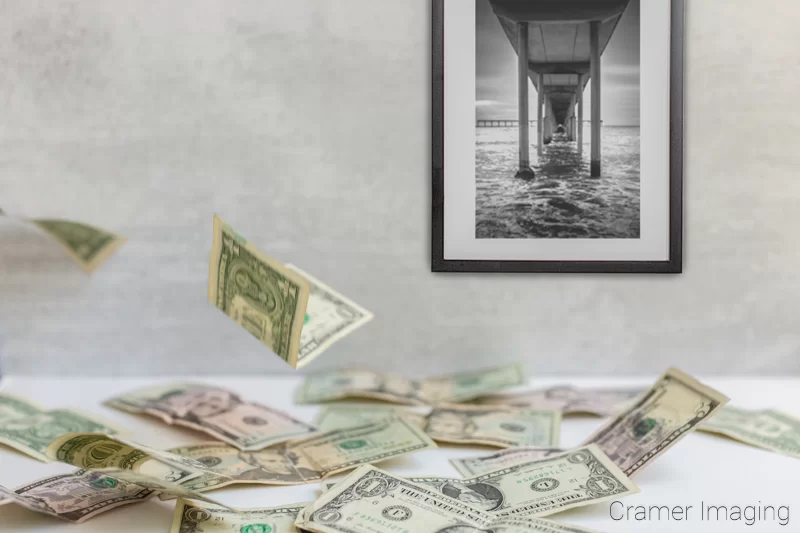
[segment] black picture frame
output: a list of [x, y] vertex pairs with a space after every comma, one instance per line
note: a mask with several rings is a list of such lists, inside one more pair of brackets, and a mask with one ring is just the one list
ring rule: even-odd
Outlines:
[[683, 183], [684, 91], [685, 7], [685, 0], [671, 0], [670, 71], [670, 86], [669, 221], [669, 259], [665, 261], [517, 261], [495, 260], [449, 260], [444, 258], [444, 19], [444, 2], [460, 0], [432, 0], [432, 242], [431, 272], [476, 272], [543, 273], [616, 273], [675, 274], [683, 272]]

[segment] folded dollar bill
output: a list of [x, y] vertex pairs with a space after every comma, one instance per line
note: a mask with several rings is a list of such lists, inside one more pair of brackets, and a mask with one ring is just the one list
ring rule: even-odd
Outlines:
[[29, 222], [40, 228], [54, 239], [81, 268], [90, 273], [94, 271], [117, 251], [127, 240], [126, 238], [86, 224], [64, 220], [51, 220], [29, 219]]
[[782, 454], [800, 458], [800, 419], [776, 410], [766, 410], [752, 411], [733, 407], [726, 405], [713, 417], [706, 420], [697, 426], [697, 430], [723, 435], [747, 444]]
[[500, 394], [487, 396], [477, 399], [475, 403], [482, 405], [502, 405], [511, 407], [558, 411], [564, 414], [590, 414], [600, 416], [611, 416], [623, 408], [625, 404], [643, 393], [643, 388], [581, 388], [565, 385], [512, 394]]
[[124, 433], [121, 429], [109, 423], [71, 409], [58, 409], [46, 411], [23, 399], [6, 394], [0, 394], [0, 444], [6, 445], [40, 461], [49, 461], [44, 452], [51, 441], [62, 435], [73, 432], [100, 432], [112, 435]]
[[69, 464], [84, 469], [92, 470], [115, 469], [128, 470], [158, 479], [177, 483], [210, 471], [203, 463], [165, 451], [154, 449], [142, 444], [126, 440], [119, 437], [96, 433], [70, 433], [61, 436], [50, 443], [44, 453], [49, 459]]
[[305, 366], [337, 341], [373, 319], [371, 313], [318, 280], [293, 265], [284, 265], [263, 253], [237, 233], [219, 217], [214, 216], [214, 236], [209, 269], [208, 298], [210, 302], [249, 332], [293, 368]]
[[404, 418], [384, 420], [358, 427], [335, 430], [257, 452], [243, 452], [221, 443], [207, 443], [174, 448], [170, 452], [201, 462], [214, 473], [185, 481], [184, 486], [199, 492], [220, 488], [229, 484], [250, 483], [284, 485], [305, 484], [319, 481], [330, 475], [352, 469], [364, 464], [375, 463], [408, 454], [436, 448], [435, 443], [417, 426]]
[[294, 523], [298, 514], [309, 503], [304, 503], [268, 508], [244, 509], [232, 510], [228, 508], [179, 499], [176, 505], [170, 533], [297, 533]]
[[561, 415], [556, 411], [539, 411], [498, 407], [448, 405], [435, 407], [427, 418], [426, 433], [436, 441], [463, 444], [478, 444], [502, 447], [529, 446], [537, 446], [556, 447], [559, 442]]
[[495, 453], [455, 459], [450, 459], [451, 464], [464, 476], [476, 476], [518, 464], [563, 453], [568, 450], [556, 448], [529, 446], [506, 449]]
[[146, 413], [154, 416], [169, 424], [180, 425], [204, 432], [241, 450], [256, 450], [316, 433], [316, 428], [281, 411], [255, 403], [244, 401], [239, 395], [218, 387], [199, 384], [168, 384], [141, 389], [106, 400], [106, 405], [133, 413]]
[[389, 418], [403, 417], [420, 427], [424, 427], [426, 423], [426, 415], [408, 408], [396, 406], [361, 404], [338, 404], [322, 407], [313, 423], [319, 430], [326, 431], [357, 426]]
[[523, 384], [526, 380], [522, 366], [517, 364], [445, 376], [424, 380], [413, 380], [391, 374], [387, 374], [364, 370], [347, 369], [308, 375], [296, 396], [297, 403], [317, 403], [348, 398], [365, 398], [412, 405], [430, 405], [442, 403], [457, 403]]
[[586, 440], [586, 444], [595, 443], [607, 455], [630, 477], [646, 466], [719, 410], [729, 400], [726, 396], [678, 370], [670, 368], [648, 390], [627, 406], [625, 410], [612, 419]]
[[488, 512], [465, 502], [466, 498], [453, 498], [430, 486], [419, 484], [367, 465], [356, 470], [314, 502], [301, 511], [295, 523], [297, 528], [317, 533], [393, 533], [398, 531], [420, 533], [462, 533], [483, 532], [524, 533], [541, 532], [550, 533], [582, 532], [586, 530], [531, 517], [513, 516], [500, 516], [496, 513]]
[[154, 495], [155, 491], [111, 477], [104, 473], [85, 470], [78, 470], [72, 473], [54, 476], [42, 479], [18, 488], [13, 491], [0, 486], [0, 504], [13, 502], [34, 511], [52, 516], [71, 522], [80, 523], [117, 507], [145, 501]]

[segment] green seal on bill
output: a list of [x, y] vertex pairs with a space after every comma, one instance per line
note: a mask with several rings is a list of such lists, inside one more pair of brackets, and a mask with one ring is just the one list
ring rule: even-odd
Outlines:
[[107, 477], [102, 477], [90, 483], [90, 486], [97, 489], [109, 489], [114, 488], [118, 486], [118, 481], [115, 479]]
[[251, 524], [243, 526], [240, 530], [240, 533], [270, 533], [274, 530], [270, 525], [264, 524]]

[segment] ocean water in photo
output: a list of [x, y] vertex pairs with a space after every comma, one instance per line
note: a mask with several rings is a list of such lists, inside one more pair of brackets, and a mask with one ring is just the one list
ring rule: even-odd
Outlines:
[[602, 175], [598, 178], [590, 177], [590, 131], [587, 123], [584, 133], [583, 156], [578, 155], [576, 141], [568, 141], [565, 134], [556, 134], [549, 145], [545, 145], [541, 158], [537, 156], [535, 127], [531, 129], [531, 165], [537, 176], [530, 180], [515, 178], [518, 165], [518, 129], [514, 127], [480, 127], [476, 129], [476, 238], [640, 238], [640, 136], [638, 127], [602, 127]]

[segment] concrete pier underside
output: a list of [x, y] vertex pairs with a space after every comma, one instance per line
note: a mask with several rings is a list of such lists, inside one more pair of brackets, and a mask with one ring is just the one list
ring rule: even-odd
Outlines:
[[[583, 91], [594, 73], [600, 73], [600, 58], [628, 4], [628, 0], [489, 0], [511, 44], [519, 55], [521, 43], [528, 41], [523, 54], [528, 64], [527, 74], [540, 95], [539, 106], [544, 101], [554, 122], [551, 127], [563, 126], [566, 131], [572, 132], [571, 123], [575, 124], [577, 135], [570, 133], [569, 138], [583, 139], [582, 124], [578, 119], [583, 116]], [[600, 101], [601, 89], [599, 80], [592, 83], [592, 175], [600, 175]], [[527, 25], [527, 39], [520, 39], [520, 28]], [[539, 151], [543, 140], [547, 143], [547, 136], [538, 131]], [[544, 125], [540, 120], [538, 128], [543, 129]]]

